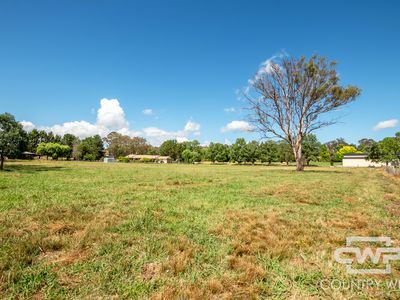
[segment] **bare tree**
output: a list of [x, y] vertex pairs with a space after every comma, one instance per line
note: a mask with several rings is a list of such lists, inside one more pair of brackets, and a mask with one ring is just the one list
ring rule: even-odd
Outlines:
[[278, 137], [286, 141], [290, 144], [294, 154], [298, 171], [302, 171], [304, 167], [301, 145], [304, 136], [320, 128], [336, 123], [335, 119], [321, 119], [321, 116], [353, 101], [360, 93], [360, 89], [354, 86], [342, 87], [339, 83], [339, 77], [335, 69], [336, 65], [334, 61], [328, 62], [326, 58], [314, 55], [307, 59], [303, 57], [297, 59], [292, 57], [284, 56], [266, 61], [253, 79], [249, 81], [249, 88], [244, 94], [249, 103], [250, 115], [250, 120], [258, 131], [262, 133], [264, 138]]

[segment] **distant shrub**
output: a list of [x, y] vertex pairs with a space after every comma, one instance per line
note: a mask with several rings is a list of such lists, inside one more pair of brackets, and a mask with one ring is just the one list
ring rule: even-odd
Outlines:
[[339, 160], [342, 160], [345, 154], [351, 154], [362, 153], [362, 152], [357, 150], [354, 146], [350, 146], [346, 145], [348, 146], [344, 146], [337, 151], [337, 153], [336, 153]]
[[130, 161], [130, 159], [126, 157], [122, 156], [119, 156], [118, 159], [119, 162], [129, 163]]
[[96, 159], [95, 155], [88, 153], [83, 156], [83, 160], [88, 161], [95, 161]]

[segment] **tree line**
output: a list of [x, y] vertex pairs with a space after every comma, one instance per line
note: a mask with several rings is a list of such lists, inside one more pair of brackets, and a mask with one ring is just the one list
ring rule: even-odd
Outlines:
[[[247, 141], [243, 138], [239, 138], [231, 145], [219, 143], [212, 143], [203, 147], [197, 140], [178, 143], [177, 140], [167, 140], [158, 147], [150, 145], [144, 137], [130, 137], [113, 131], [104, 138], [97, 135], [81, 139], [69, 133], [62, 136], [36, 129], [26, 132], [10, 113], [0, 114], [0, 142], [1, 170], [3, 167], [4, 157], [13, 158], [22, 158], [25, 151], [56, 160], [60, 158], [92, 161], [99, 160], [105, 155], [105, 148], [108, 153], [122, 161], [128, 154], [152, 154], [170, 156], [172, 160], [177, 162], [194, 163], [204, 161], [210, 161], [214, 163], [221, 163], [232, 162], [240, 164], [252, 164], [259, 162], [267, 164], [278, 163], [284, 163], [288, 164], [296, 161], [292, 146], [285, 140]], [[301, 147], [303, 164], [308, 165], [312, 162], [330, 162], [333, 166], [333, 162], [340, 162], [345, 154], [356, 153], [366, 153], [372, 161], [388, 163], [393, 162], [398, 164], [400, 155], [400, 131], [394, 136], [385, 138], [378, 142], [368, 138], [361, 139], [357, 145], [347, 143], [342, 137], [323, 144], [319, 142], [315, 134], [308, 134], [303, 137]]]
[[71, 134], [65, 134], [64, 136], [56, 135], [51, 132], [47, 132], [43, 130], [34, 129], [28, 132], [25, 131], [20, 123], [16, 121], [14, 116], [8, 113], [0, 114], [0, 156], [1, 160], [0, 169], [3, 169], [4, 157], [13, 158], [24, 158], [23, 152], [28, 152], [48, 158], [56, 159], [60, 158], [82, 160], [98, 160], [102, 158], [104, 154], [104, 150], [103, 139], [98, 135], [86, 138], [82, 140]]
[[[284, 163], [288, 164], [296, 161], [291, 145], [287, 141], [283, 140], [276, 141], [270, 140], [259, 142], [254, 140], [248, 142], [243, 138], [238, 138], [233, 145], [229, 145], [218, 143], [211, 143], [205, 147], [201, 147], [198, 141], [194, 141], [179, 143], [175, 140], [170, 140], [166, 141], [160, 146], [159, 151], [161, 155], [168, 155], [174, 160], [178, 160], [190, 163], [206, 160], [213, 162], [234, 162], [240, 164], [245, 163], [249, 163], [253, 164], [258, 161], [262, 163], [270, 164], [275, 163]], [[315, 134], [308, 134], [302, 138], [302, 163], [307, 166], [312, 162], [328, 162], [332, 165], [336, 162], [341, 162], [345, 154], [364, 153], [368, 155], [368, 159], [377, 162], [400, 164], [400, 131], [393, 137], [387, 137], [382, 140], [377, 142], [372, 139], [366, 138], [359, 140], [357, 145], [348, 143], [342, 138], [336, 139], [323, 144], [319, 142]]]

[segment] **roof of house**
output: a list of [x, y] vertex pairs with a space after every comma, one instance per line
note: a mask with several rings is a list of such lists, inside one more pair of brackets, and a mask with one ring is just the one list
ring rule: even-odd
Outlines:
[[169, 156], [153, 155], [143, 155], [131, 154], [126, 156], [127, 158], [136, 159], [140, 159], [144, 158], [151, 159], [157, 159], [162, 160], [167, 159], [171, 159], [171, 157]]
[[364, 153], [350, 153], [348, 154], [344, 154], [343, 159], [349, 158], [353, 158], [354, 160], [354, 158], [363, 159], [368, 157], [368, 154]]
[[36, 153], [26, 151], [21, 153], [24, 155], [36, 155]]

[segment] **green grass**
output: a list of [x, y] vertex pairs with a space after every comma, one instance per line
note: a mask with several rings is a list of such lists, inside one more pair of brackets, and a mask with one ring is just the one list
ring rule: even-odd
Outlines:
[[[346, 275], [344, 266], [333, 261], [333, 251], [344, 244], [347, 236], [390, 236], [396, 243], [400, 238], [400, 186], [398, 178], [388, 176], [378, 169], [349, 169], [314, 166], [301, 173], [296, 173], [293, 167], [277, 166], [195, 165], [113, 164], [74, 162], [29, 161], [25, 162], [6, 162], [6, 171], [0, 173], [0, 298], [77, 299], [88, 298], [185, 299], [320, 298], [354, 297], [359, 298], [399, 298], [400, 292], [381, 288], [358, 291], [322, 289], [317, 285], [320, 280], [366, 278]], [[399, 278], [400, 262], [393, 262], [393, 275], [379, 278]]]

